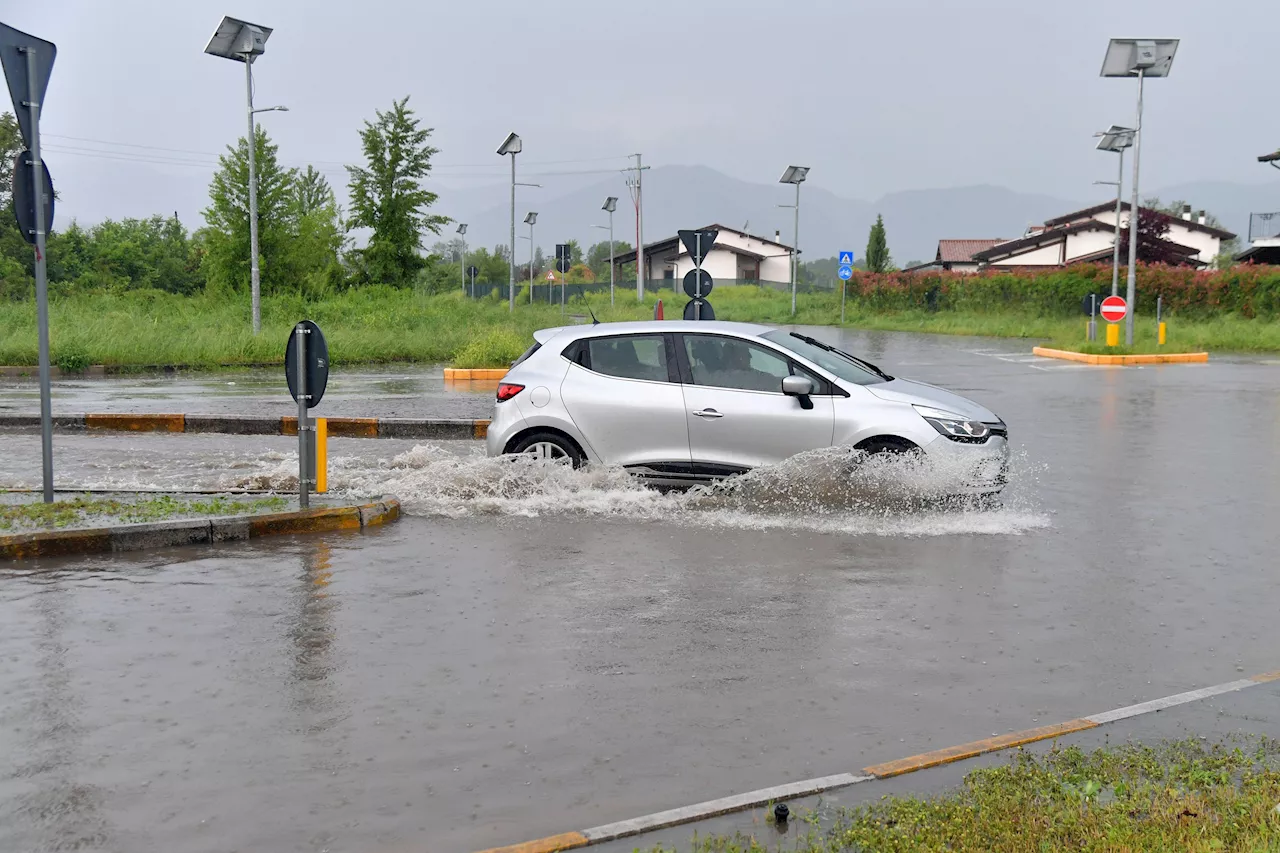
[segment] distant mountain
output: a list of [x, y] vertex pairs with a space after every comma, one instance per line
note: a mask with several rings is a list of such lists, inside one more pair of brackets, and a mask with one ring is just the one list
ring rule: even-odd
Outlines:
[[[870, 226], [878, 213], [884, 215], [892, 256], [899, 262], [932, 258], [940, 237], [1019, 237], [1028, 225], [1083, 205], [1083, 203], [989, 186], [893, 193], [873, 202], [843, 198], [811, 183], [801, 189], [800, 244], [808, 259], [831, 256], [846, 248], [862, 256]], [[779, 233], [783, 243], [792, 243], [794, 216], [794, 192], [789, 186], [744, 182], [703, 166], [663, 166], [645, 173], [644, 183], [646, 244], [673, 235], [679, 229], [717, 223], [767, 237]], [[634, 209], [620, 177], [553, 197], [517, 205], [518, 221], [536, 204], [539, 215], [534, 236], [544, 249], [570, 238], [589, 244], [603, 239], [606, 233], [590, 226], [608, 222], [600, 207], [607, 195], [621, 196], [615, 219], [615, 238], [635, 243]], [[470, 223], [468, 238], [480, 244], [505, 243], [509, 222], [509, 203], [464, 213]], [[493, 187], [483, 190], [492, 199]]]

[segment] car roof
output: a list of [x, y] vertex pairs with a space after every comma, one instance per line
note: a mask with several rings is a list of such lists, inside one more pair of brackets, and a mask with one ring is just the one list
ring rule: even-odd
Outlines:
[[776, 328], [768, 325], [722, 321], [653, 320], [643, 321], [613, 322], [550, 328], [536, 331], [534, 337], [540, 344], [558, 336], [566, 341], [584, 338], [624, 334], [675, 332], [726, 333], [747, 337], [757, 337]]

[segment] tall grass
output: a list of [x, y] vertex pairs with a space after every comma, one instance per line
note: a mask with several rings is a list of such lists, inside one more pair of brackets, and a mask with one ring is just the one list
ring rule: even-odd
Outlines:
[[[312, 318], [324, 330], [335, 365], [406, 361], [432, 363], [457, 361], [460, 366], [503, 366], [527, 346], [534, 330], [573, 322], [555, 305], [518, 303], [514, 314], [498, 296], [473, 301], [455, 293], [430, 296], [386, 288], [366, 288], [312, 301], [294, 295], [263, 299], [263, 333], [251, 334], [247, 297], [206, 294], [187, 297], [155, 291], [78, 295], [51, 302], [51, 349], [54, 362], [71, 369], [90, 364], [130, 367], [181, 365], [199, 368], [281, 362], [290, 331], [297, 319]], [[919, 307], [886, 308], [851, 298], [846, 307], [846, 326], [870, 329], [1037, 339], [1063, 346], [1084, 343], [1084, 317], [1074, 313], [1048, 314], [996, 304], [983, 308], [930, 311]], [[836, 325], [840, 317], [839, 293], [800, 293], [795, 316], [790, 313], [790, 293], [761, 287], [717, 287], [711, 298], [718, 319], [779, 324]], [[1240, 351], [1280, 351], [1280, 323], [1231, 315], [1186, 318], [1169, 314], [1169, 351], [1196, 349]], [[662, 290], [638, 302], [630, 292], [620, 292], [614, 307], [604, 292], [569, 301], [568, 314], [593, 314], [602, 321], [649, 319], [656, 299], [663, 299], [667, 317], [678, 317], [686, 301], [684, 295]], [[0, 364], [33, 365], [38, 361], [34, 303], [0, 303]], [[1154, 319], [1141, 316], [1137, 327], [1140, 340], [1154, 336]]]

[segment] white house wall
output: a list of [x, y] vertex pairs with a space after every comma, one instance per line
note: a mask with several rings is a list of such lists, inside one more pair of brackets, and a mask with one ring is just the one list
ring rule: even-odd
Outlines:
[[1055, 242], [1037, 249], [994, 262], [992, 266], [1049, 266], [1061, 264], [1061, 242]]
[[1108, 249], [1114, 249], [1114, 231], [1085, 231], [1067, 235], [1067, 250], [1066, 255], [1068, 261]]

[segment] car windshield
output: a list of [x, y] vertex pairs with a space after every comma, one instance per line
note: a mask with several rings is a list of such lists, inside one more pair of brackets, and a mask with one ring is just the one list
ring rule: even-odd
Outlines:
[[790, 351], [828, 371], [843, 380], [862, 385], [876, 384], [891, 380], [893, 378], [870, 363], [862, 360], [808, 337], [783, 330], [774, 330], [762, 335], [763, 339]]

